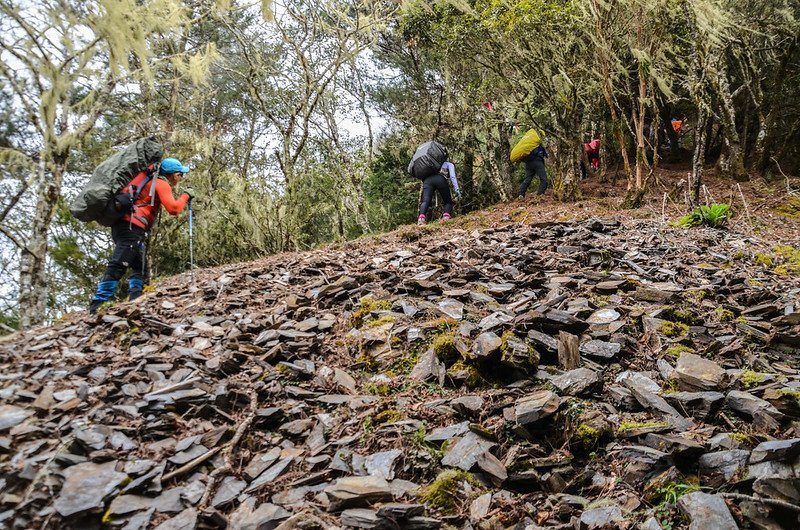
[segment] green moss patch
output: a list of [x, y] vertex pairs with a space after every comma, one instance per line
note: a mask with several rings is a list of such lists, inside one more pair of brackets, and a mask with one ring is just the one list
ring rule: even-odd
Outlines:
[[422, 489], [418, 496], [420, 500], [430, 507], [439, 510], [444, 513], [454, 513], [464, 504], [468, 497], [464, 490], [463, 485], [465, 482], [477, 488], [478, 483], [470, 473], [462, 470], [447, 470], [440, 473], [430, 485]]
[[688, 333], [689, 327], [685, 324], [679, 322], [663, 321], [662, 322], [659, 327], [659, 331], [664, 335], [668, 337], [678, 337], [686, 335]]

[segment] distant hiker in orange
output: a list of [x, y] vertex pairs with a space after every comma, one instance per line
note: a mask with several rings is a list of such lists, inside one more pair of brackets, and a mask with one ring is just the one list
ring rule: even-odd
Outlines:
[[112, 225], [112, 238], [115, 244], [114, 251], [89, 307], [90, 313], [95, 313], [101, 304], [112, 299], [116, 292], [120, 280], [127, 270], [132, 269], [128, 281], [129, 301], [141, 296], [148, 276], [145, 243], [148, 232], [155, 222], [157, 215], [162, 205], [171, 215], [178, 215], [195, 195], [193, 188], [188, 188], [178, 199], [174, 199], [172, 189], [190, 169], [174, 158], [167, 158], [161, 161], [157, 174], [154, 166], [140, 172], [122, 191], [127, 192], [138, 193], [133, 204], [133, 213], [124, 215], [121, 220]]

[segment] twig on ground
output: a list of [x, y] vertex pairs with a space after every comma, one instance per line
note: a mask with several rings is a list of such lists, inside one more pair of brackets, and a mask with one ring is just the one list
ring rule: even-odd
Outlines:
[[750, 226], [751, 232], [753, 227], [751, 218], [748, 205], [740, 185], [737, 182], [737, 187], [744, 205], [745, 210], [748, 222], [748, 225]]
[[249, 429], [256, 415], [258, 404], [258, 398], [256, 390], [250, 390], [249, 394], [250, 402], [247, 413], [247, 417], [240, 423], [233, 437], [223, 448], [223, 457], [225, 464], [211, 472], [203, 495], [198, 505], [199, 509], [201, 510], [207, 507], [214, 489], [216, 478], [223, 473], [233, 471], [233, 466], [231, 456], [234, 450], [245, 434]]
[[783, 171], [775, 157], [771, 157], [771, 159], [776, 165], [779, 171], [783, 176], [785, 180], [787, 193], [790, 196], [797, 194], [791, 189], [789, 178]]
[[737, 493], [723, 492], [722, 495], [727, 498], [735, 500], [757, 502], [773, 506], [782, 508], [800, 513], [800, 506], [784, 501], [777, 499], [756, 497]]
[[219, 452], [223, 447], [217, 447], [210, 450], [182, 466], [162, 476], [161, 481], [167, 481], [177, 476], [187, 473]]

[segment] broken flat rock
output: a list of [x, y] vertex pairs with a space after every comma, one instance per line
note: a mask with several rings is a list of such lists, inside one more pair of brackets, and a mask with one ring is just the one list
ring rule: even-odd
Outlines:
[[502, 343], [501, 338], [493, 332], [484, 332], [479, 335], [475, 341], [471, 353], [471, 358], [481, 361], [489, 359], [499, 353]]
[[468, 471], [474, 466], [482, 455], [497, 444], [472, 432], [468, 432], [455, 443], [448, 445], [444, 456], [441, 461], [442, 465], [459, 468]]
[[686, 514], [690, 520], [689, 530], [738, 530], [738, 526], [730, 512], [722, 496], [709, 494], [702, 492], [695, 492], [680, 497], [678, 505], [682, 512]]
[[750, 459], [750, 463], [754, 464], [771, 461], [793, 461], [800, 453], [800, 438], [793, 439], [769, 441], [761, 443], [753, 449]]
[[63, 516], [68, 516], [91, 510], [98, 510], [102, 508], [107, 497], [128, 478], [127, 474], [116, 471], [116, 461], [100, 464], [96, 464], [89, 462], [68, 467], [64, 472], [65, 482], [54, 504], [56, 511]]
[[5, 431], [21, 423], [34, 414], [34, 411], [11, 405], [0, 405], [0, 431]]
[[537, 390], [524, 397], [517, 400], [514, 406], [514, 417], [517, 424], [524, 426], [529, 425], [551, 416], [558, 410], [561, 402], [560, 398], [554, 392], [547, 390]]
[[597, 393], [602, 389], [603, 381], [601, 375], [597, 372], [588, 368], [578, 368], [566, 372], [549, 380], [563, 394], [571, 396], [577, 396]]
[[324, 490], [329, 500], [328, 511], [339, 511], [346, 508], [362, 506], [370, 503], [391, 500], [392, 496], [389, 484], [385, 479], [375, 476], [352, 476], [338, 479]]
[[365, 467], [368, 474], [382, 478], [388, 481], [394, 479], [394, 466], [397, 459], [403, 453], [399, 448], [387, 451], [372, 454], [366, 457], [365, 462]]
[[679, 358], [675, 369], [674, 374], [682, 390], [689, 391], [708, 391], [724, 389], [727, 385], [728, 381], [728, 373], [716, 363], [712, 361], [695, 354], [684, 352]]
[[609, 360], [614, 358], [621, 350], [621, 346], [616, 343], [593, 339], [581, 344], [579, 348], [580, 353], [589, 357], [604, 360]]

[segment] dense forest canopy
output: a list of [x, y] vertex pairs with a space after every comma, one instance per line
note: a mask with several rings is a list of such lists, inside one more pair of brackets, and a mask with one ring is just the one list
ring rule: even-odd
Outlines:
[[[684, 163], [689, 170], [696, 203], [704, 170], [714, 169], [734, 181], [775, 177], [795, 170], [800, 156], [800, 4], [792, 0], [558, 0], [357, 0], [283, 1], [107, 0], [0, 0], [0, 322], [5, 330], [39, 323], [85, 303], [111, 249], [106, 229], [72, 219], [67, 206], [99, 162], [134, 139], [155, 134], [170, 155], [193, 167], [184, 183], [199, 192], [195, 204], [194, 249], [197, 266], [213, 266], [390, 229], [414, 219], [419, 184], [404, 172], [416, 144], [434, 137], [448, 146], [465, 192], [461, 213], [512, 197], [521, 170], [508, 161], [515, 140], [531, 126], [544, 131], [555, 192], [565, 202], [579, 197], [582, 144], [599, 137], [610, 186], [626, 187], [625, 206], [638, 207], [660, 164]], [[150, 257], [156, 278], [187, 269], [186, 217], [163, 217], [151, 235]], [[670, 122], [675, 117], [685, 123], [681, 139]]]

